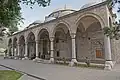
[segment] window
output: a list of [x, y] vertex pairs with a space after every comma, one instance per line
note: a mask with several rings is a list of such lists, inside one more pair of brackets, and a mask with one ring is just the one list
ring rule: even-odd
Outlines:
[[103, 56], [102, 51], [100, 50], [96, 50], [96, 58], [102, 58]]
[[59, 39], [57, 37], [56, 42], [57, 43], [59, 43]]
[[60, 55], [58, 50], [57, 53], [57, 57], [61, 56]]

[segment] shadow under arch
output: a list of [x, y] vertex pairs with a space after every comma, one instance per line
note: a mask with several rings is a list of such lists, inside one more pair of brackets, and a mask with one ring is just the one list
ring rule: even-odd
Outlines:
[[77, 57], [77, 61], [84, 61], [88, 58], [95, 61], [96, 60], [100, 59], [104, 59], [104, 49], [103, 51], [104, 46], [103, 41], [104, 43], [104, 33], [102, 29], [103, 27], [102, 28], [103, 23], [102, 26], [100, 21], [99, 23], [100, 19], [99, 21], [96, 17], [89, 15], [85, 15], [84, 17], [80, 18], [77, 24], [78, 26], [77, 25], [76, 38], [76, 52], [77, 56], [75, 57]]
[[20, 52], [19, 56], [20, 58], [24, 58], [25, 50], [25, 38], [22, 34], [19, 38], [19, 54]]
[[11, 56], [12, 56], [12, 41], [11, 37], [8, 41], [8, 55]]
[[75, 25], [76, 23], [76, 27], [78, 27], [79, 23], [81, 20], [81, 19], [87, 17], [85, 16], [90, 16], [94, 18], [98, 21], [99, 21], [102, 29], [105, 27], [105, 24], [103, 19], [101, 19], [103, 18], [98, 15], [97, 14], [88, 12], [88, 13], [81, 15], [77, 18], [75, 22], [76, 22]]
[[69, 29], [68, 29], [67, 25], [60, 23], [62, 24], [58, 24], [55, 28], [53, 32], [55, 33], [53, 33], [54, 35], [54, 57], [57, 59], [62, 58], [68, 60], [66, 61], [70, 61], [72, 57], [72, 50], [71, 52], [72, 48], [72, 43]]
[[47, 60], [51, 59], [50, 58], [50, 45], [49, 32], [48, 33], [47, 29], [41, 29], [38, 35], [38, 40], [39, 46], [38, 44], [39, 50], [39, 56], [37, 57]]
[[27, 37], [27, 41], [28, 49], [28, 58], [30, 58], [32, 60], [36, 58], [36, 45], [35, 36], [33, 32], [30, 32]]
[[13, 55], [16, 56], [17, 56], [17, 38], [15, 36], [13, 39]]

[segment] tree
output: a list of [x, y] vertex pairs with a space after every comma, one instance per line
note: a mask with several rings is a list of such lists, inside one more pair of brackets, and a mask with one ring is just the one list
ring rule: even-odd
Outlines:
[[[118, 23], [117, 20], [114, 24], [113, 22], [113, 26], [109, 26], [108, 28], [108, 26], [104, 28], [104, 33], [105, 35], [110, 37], [112, 39], [116, 39], [116, 40], [120, 39], [120, 19]], [[118, 3], [120, 5], [120, 0], [108, 0], [108, 3], [111, 8], [113, 8], [115, 5], [116, 4]], [[120, 12], [120, 7], [119, 5], [118, 7], [118, 11], [117, 9], [118, 15]]]
[[[22, 23], [23, 18], [22, 18], [20, 10], [21, 10], [20, 3], [22, 3], [29, 6], [31, 9], [34, 5], [38, 4], [37, 5], [44, 7], [48, 6], [50, 4], [50, 0], [0, 0], [0, 29], [6, 28], [10, 29], [8, 30], [13, 33], [14, 32], [18, 30], [18, 24], [19, 26], [21, 21]], [[3, 30], [0, 30], [1, 31]], [[1, 33], [3, 32], [0, 32]]]

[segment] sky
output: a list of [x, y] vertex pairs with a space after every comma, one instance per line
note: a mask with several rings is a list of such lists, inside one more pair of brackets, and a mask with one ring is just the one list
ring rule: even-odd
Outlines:
[[103, 0], [51, 0], [50, 6], [44, 7], [40, 7], [37, 5], [34, 6], [32, 10], [29, 6], [28, 6], [21, 4], [22, 10], [21, 9], [22, 16], [25, 20], [24, 19], [24, 24], [20, 24], [23, 26], [18, 29], [22, 30], [23, 29], [33, 22], [37, 20], [44, 21], [45, 17], [46, 16], [53, 12], [54, 11], [59, 8], [64, 8], [66, 4], [67, 9], [68, 8], [71, 8], [76, 10], [80, 10], [80, 8], [84, 5], [88, 3], [95, 2], [97, 1], [98, 2]]

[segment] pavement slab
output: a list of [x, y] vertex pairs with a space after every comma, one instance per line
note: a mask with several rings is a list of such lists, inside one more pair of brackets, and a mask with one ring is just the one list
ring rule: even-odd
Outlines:
[[0, 64], [11, 67], [15, 69], [20, 70], [25, 72], [39, 77], [47, 80], [120, 80], [120, 65], [117, 66], [117, 69], [114, 69], [110, 71], [102, 70], [94, 69], [84, 68], [76, 67], [72, 67], [60, 65], [52, 64], [48, 64], [36, 63], [30, 60], [19, 60], [5, 59], [1, 59], [0, 62]]

